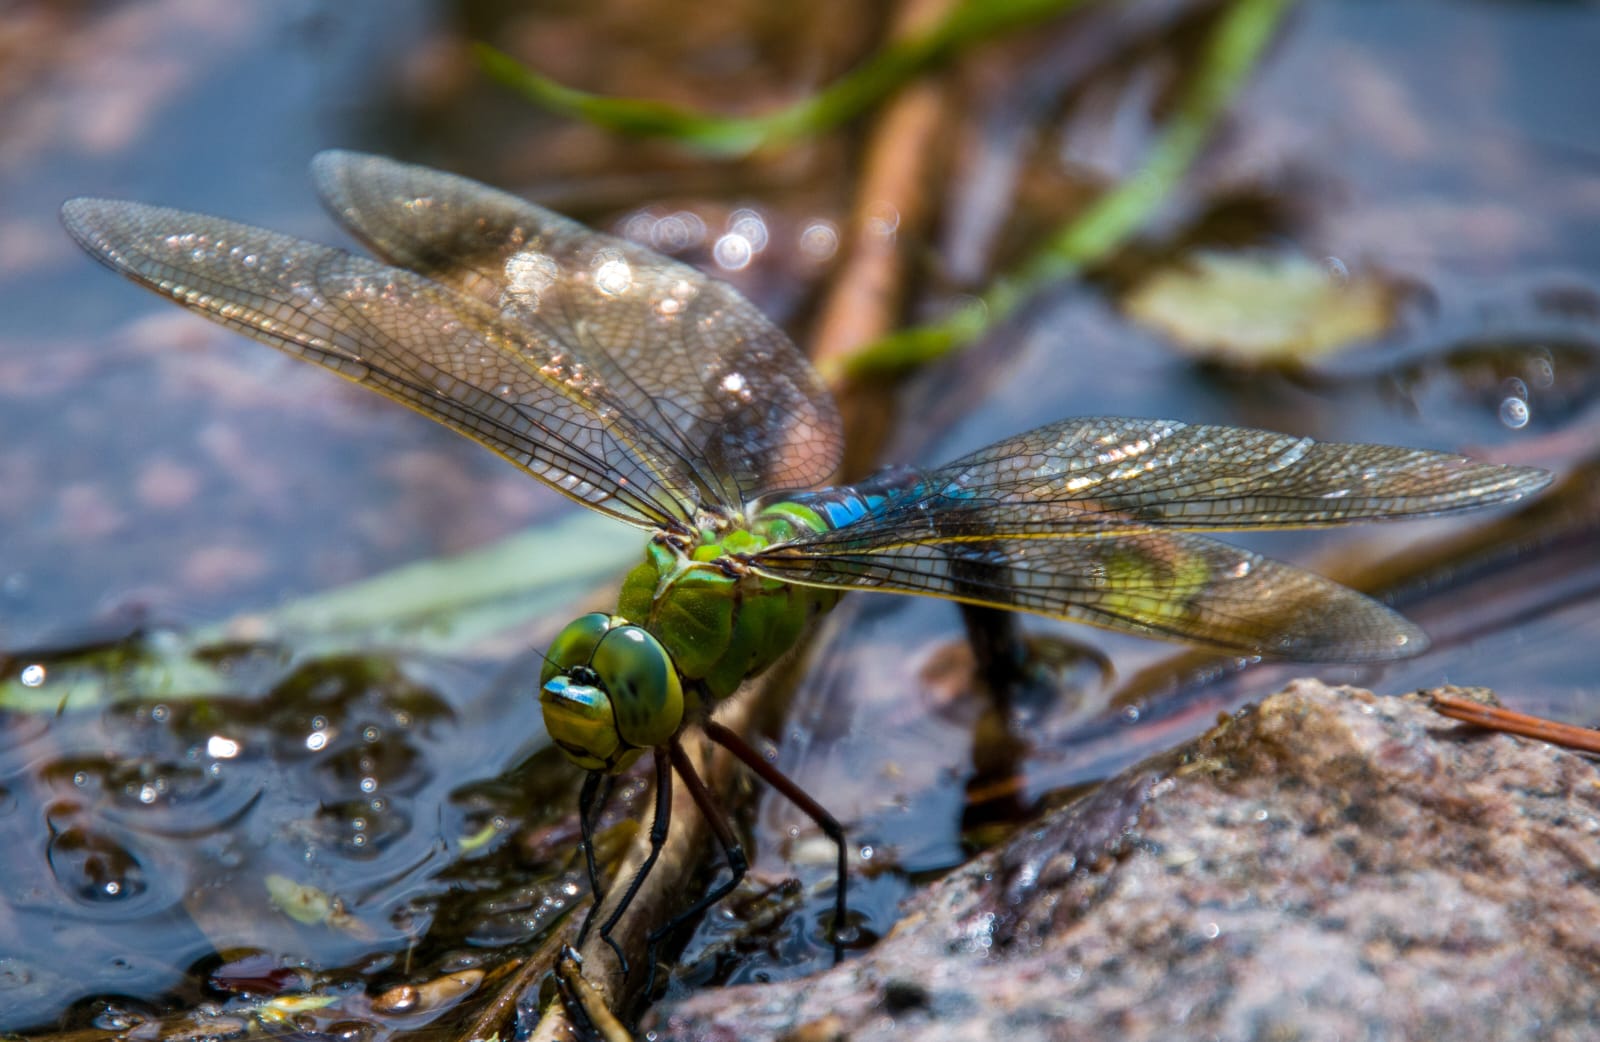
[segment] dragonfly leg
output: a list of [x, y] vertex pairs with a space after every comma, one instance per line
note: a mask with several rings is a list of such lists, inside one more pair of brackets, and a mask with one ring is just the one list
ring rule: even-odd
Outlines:
[[595, 770], [587, 773], [578, 801], [580, 832], [593, 901], [577, 936], [576, 945], [581, 947], [604, 900], [605, 892], [596, 861], [594, 836], [595, 824], [609, 801], [616, 777]]
[[629, 971], [629, 963], [619, 944], [611, 936], [613, 930], [653, 868], [665, 843], [670, 826], [672, 789], [671, 764], [665, 749], [657, 745], [653, 750], [656, 777], [654, 818], [650, 834], [648, 852], [643, 862], [633, 876], [627, 888], [600, 928], [600, 936], [616, 955], [622, 975], [625, 979]]
[[727, 749], [773, 788], [803, 811], [836, 846], [837, 853], [835, 910], [830, 932], [837, 960], [842, 955], [841, 940], [846, 920], [847, 855], [845, 830], [839, 822], [798, 784], [771, 764], [736, 733], [722, 724], [709, 720], [703, 725], [707, 737]]
[[653, 991], [657, 963], [656, 950], [661, 941], [683, 923], [697, 916], [721, 900], [735, 889], [748, 870], [748, 860], [726, 815], [695, 769], [678, 739], [674, 738], [669, 745], [669, 754], [674, 767], [712, 831], [730, 868], [730, 878], [706, 893], [692, 905], [652, 932], [648, 939], [649, 976], [646, 987], [647, 996]]

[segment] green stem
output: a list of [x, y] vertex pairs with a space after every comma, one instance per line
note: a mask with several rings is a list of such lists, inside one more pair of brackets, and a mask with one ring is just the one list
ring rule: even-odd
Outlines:
[[648, 99], [607, 97], [568, 87], [538, 73], [490, 45], [476, 45], [478, 61], [489, 76], [541, 106], [609, 130], [637, 136], [663, 136], [714, 154], [738, 156], [830, 130], [855, 118], [914, 77], [962, 49], [988, 38], [1053, 18], [1083, 4], [1087, 0], [966, 0], [931, 30], [887, 45], [868, 61], [815, 94], [772, 114], [750, 117], [728, 117]]
[[1172, 193], [1194, 163], [1222, 116], [1246, 82], [1292, 0], [1238, 0], [1224, 13], [1210, 40], [1193, 82], [1159, 134], [1142, 169], [1100, 197], [1062, 229], [1016, 271], [998, 280], [976, 303], [934, 323], [899, 331], [869, 344], [842, 364], [851, 378], [886, 375], [927, 362], [960, 349], [1013, 312], [1018, 305], [1047, 286], [1073, 277], [1125, 245]]

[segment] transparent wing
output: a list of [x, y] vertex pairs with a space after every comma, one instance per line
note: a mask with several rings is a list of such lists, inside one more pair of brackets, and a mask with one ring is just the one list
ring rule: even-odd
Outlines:
[[230, 328], [372, 388], [485, 445], [567, 495], [612, 516], [646, 527], [691, 526], [698, 502], [693, 475], [675, 443], [664, 442], [648, 424], [623, 410], [603, 377], [562, 345], [536, 331], [514, 327], [493, 307], [419, 275], [321, 245], [203, 215], [119, 201], [76, 199], [62, 207], [63, 223], [81, 246], [112, 269]]
[[1374, 661], [1416, 654], [1426, 646], [1426, 637], [1410, 622], [1372, 599], [1308, 572], [1193, 533], [1147, 531], [1100, 539], [983, 537], [959, 543], [913, 543], [861, 552], [781, 551], [759, 556], [753, 564], [760, 573], [788, 581], [924, 594], [1052, 616], [1147, 635], [1202, 643], [1251, 654], [1265, 654], [1305, 661]]
[[789, 339], [731, 287], [635, 243], [598, 233], [507, 193], [456, 176], [380, 157], [338, 151], [319, 154], [312, 164], [314, 182], [331, 212], [380, 256], [467, 294], [502, 312], [513, 325], [531, 331], [537, 345], [555, 345], [604, 384], [609, 406], [643, 424], [674, 451], [702, 498], [736, 509], [766, 490], [813, 487], [830, 479], [842, 455], [842, 429], [831, 395]]
[[1322, 442], [1268, 431], [1163, 420], [1098, 417], [1064, 420], [1003, 440], [926, 474], [928, 494], [943, 495], [947, 505], [1001, 531], [1028, 535], [1052, 530], [1058, 525], [1116, 527], [1130, 521], [1193, 529], [1327, 526], [1355, 521], [1433, 515], [1514, 500], [1546, 486], [1551, 476], [1538, 469], [1485, 464], [1457, 455], [1383, 445]]
[[1373, 660], [1413, 654], [1426, 644], [1416, 628], [1381, 604], [1318, 576], [1184, 530], [1303, 526], [1434, 514], [1514, 500], [1545, 486], [1550, 475], [1530, 468], [1488, 465], [1445, 454], [1384, 446], [1324, 443], [1260, 431], [1159, 421], [1093, 418], [1064, 421], [1011, 438], [935, 470], [901, 472], [891, 480], [816, 493], [815, 498], [849, 496], [876, 506], [848, 524], [752, 555], [751, 564], [763, 574], [788, 581], [934, 595], [1302, 660]]

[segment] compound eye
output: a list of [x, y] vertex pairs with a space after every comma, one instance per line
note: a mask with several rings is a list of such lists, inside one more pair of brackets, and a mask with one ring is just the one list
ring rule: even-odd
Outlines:
[[580, 617], [567, 625], [553, 641], [547, 653], [540, 680], [541, 689], [556, 675], [576, 667], [588, 665], [598, 644], [607, 631], [620, 621], [604, 613], [591, 613]]
[[613, 771], [619, 769], [625, 755], [609, 700], [604, 691], [594, 686], [576, 681], [565, 675], [557, 675], [543, 685], [540, 695], [546, 729], [553, 741], [576, 763], [587, 771]]
[[681, 683], [676, 668], [664, 647], [642, 627], [621, 624], [606, 631], [593, 651], [589, 664], [599, 679], [599, 686], [608, 693], [621, 741], [636, 748], [650, 747], [666, 743], [678, 730], [683, 718], [683, 699]]

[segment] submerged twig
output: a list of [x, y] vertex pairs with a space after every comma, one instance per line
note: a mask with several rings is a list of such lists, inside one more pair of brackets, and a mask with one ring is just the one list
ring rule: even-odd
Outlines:
[[1423, 692], [1436, 712], [1453, 719], [1491, 730], [1527, 737], [1583, 752], [1600, 753], [1600, 731], [1519, 712], [1465, 697], [1449, 689], [1436, 689]]
[[[815, 366], [839, 397], [847, 434], [846, 474], [858, 473], [875, 464], [886, 433], [888, 412], [872, 389], [847, 383], [844, 370], [848, 360], [864, 346], [884, 336], [899, 323], [909, 271], [904, 243], [921, 235], [930, 218], [930, 163], [940, 154], [936, 144], [945, 125], [945, 86], [930, 78], [902, 91], [881, 111], [865, 144], [854, 204], [844, 236], [843, 257], [819, 306], [810, 352]], [[923, 25], [946, 16], [954, 0], [911, 0], [900, 10], [895, 32], [914, 33]]]

